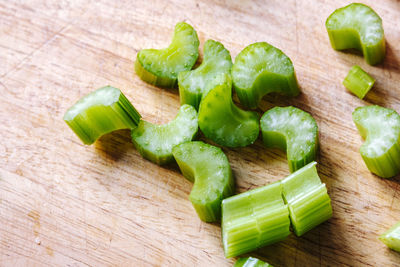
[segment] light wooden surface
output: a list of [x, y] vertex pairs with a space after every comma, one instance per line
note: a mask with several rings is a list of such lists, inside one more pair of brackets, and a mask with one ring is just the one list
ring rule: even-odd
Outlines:
[[[141, 158], [130, 142], [129, 132], [121, 131], [104, 137], [92, 146], [84, 146], [62, 120], [63, 112], [82, 96], [99, 87], [109, 84], [122, 89], [146, 120], [156, 123], [166, 123], [174, 117], [179, 107], [178, 90], [164, 90], [145, 84], [133, 73], [133, 62], [139, 49], [152, 47], [160, 48], [168, 45], [175, 23], [186, 20], [197, 30], [202, 46], [207, 39], [214, 39], [222, 42], [234, 57], [248, 44], [258, 41], [266, 41], [281, 49], [292, 59], [303, 94], [293, 99], [276, 96], [265, 96], [259, 110], [260, 114], [273, 106], [293, 105], [311, 113], [319, 124], [320, 140], [319, 173], [331, 196], [334, 214], [332, 219], [298, 239], [292, 235], [284, 241], [252, 253], [276, 266], [400, 266], [400, 255], [389, 250], [377, 240], [378, 235], [400, 219], [400, 205], [399, 178], [389, 180], [381, 179], [369, 173], [357, 151], [362, 143], [351, 118], [352, 111], [359, 105], [376, 104], [400, 110], [399, 88], [400, 76], [400, 1], [363, 1], [371, 5], [383, 19], [387, 46], [387, 55], [384, 63], [375, 67], [367, 66], [361, 56], [333, 51], [330, 46], [324, 24], [327, 17], [335, 9], [350, 3], [346, 1], [252, 1], [248, 0], [204, 1], [125, 0], [121, 1], [0, 1], [0, 266], [46, 265], [57, 266], [101, 266], [105, 265], [136, 266], [230, 266], [235, 259], [224, 259], [219, 224], [207, 224], [199, 220], [188, 198], [192, 185], [184, 179], [175, 165], [159, 167]], [[289, 173], [284, 153], [276, 150], [266, 150], [259, 139], [254, 145], [240, 149], [224, 149], [230, 161], [237, 183], [237, 191], [242, 192], [284, 178]], [[352, 64], [358, 64], [377, 79], [376, 85], [363, 101], [347, 92], [341, 83]]]

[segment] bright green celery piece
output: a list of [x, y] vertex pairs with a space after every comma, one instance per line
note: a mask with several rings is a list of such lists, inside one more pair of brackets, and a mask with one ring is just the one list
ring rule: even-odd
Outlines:
[[400, 252], [400, 222], [397, 223], [387, 231], [378, 238], [386, 245], [390, 248], [398, 252]]
[[141, 120], [137, 128], [132, 130], [132, 141], [137, 149], [143, 157], [159, 165], [165, 164], [173, 161], [172, 148], [177, 145], [192, 140], [195, 136], [198, 130], [198, 121], [196, 109], [189, 105], [182, 105], [175, 119], [167, 124], [161, 125], [157, 125]]
[[212, 222], [220, 220], [221, 214], [221, 203], [224, 198], [231, 196], [234, 192], [234, 181], [230, 165], [226, 156], [220, 148], [198, 141], [193, 141], [180, 144], [173, 148], [173, 155], [179, 166], [183, 175], [190, 181], [194, 182], [193, 188], [190, 194], [190, 199], [200, 219], [207, 222]]
[[63, 119], [75, 133], [83, 142], [85, 144], [89, 145], [95, 142], [100, 136], [119, 129], [131, 129], [137, 127], [141, 116], [129, 101], [119, 89], [110, 86], [106, 86], [95, 91], [83, 97], [66, 112]]
[[257, 113], [250, 111], [245, 111], [235, 106], [232, 100], [232, 84], [230, 76], [226, 74], [219, 74], [216, 79], [216, 84], [215, 88], [211, 89], [201, 102], [199, 109], [199, 127], [206, 137], [221, 145], [229, 147], [242, 147], [254, 143], [259, 134], [259, 117]]
[[263, 261], [256, 258], [251, 257], [247, 257], [245, 258], [241, 258], [236, 261], [233, 267], [271, 267], [273, 266]]
[[332, 215], [331, 201], [326, 188], [325, 184], [322, 184], [317, 172], [316, 166], [316, 162], [312, 162], [282, 180], [283, 192], [283, 197], [288, 206], [291, 221], [294, 232], [299, 237], [316, 226], [329, 219]]
[[377, 175], [384, 178], [389, 178], [394, 176], [400, 172], [400, 115], [394, 110], [374, 105], [375, 106], [366, 106], [356, 108], [352, 115], [353, 116], [353, 120], [361, 136], [366, 140], [360, 149], [360, 153], [368, 169]]
[[240, 52], [235, 59], [235, 62], [232, 68], [232, 72], [233, 84], [240, 101], [245, 106], [251, 108], [256, 108], [264, 95], [273, 92], [278, 92], [290, 96], [297, 96], [300, 92], [292, 61], [280, 50], [265, 42], [260, 42], [249, 45]]
[[371, 89], [375, 82], [375, 79], [373, 78], [360, 67], [356, 65], [350, 69], [350, 70], [343, 82], [343, 85], [351, 92], [357, 96], [361, 99], [363, 99], [370, 89]]
[[279, 181], [271, 184], [224, 199], [222, 203], [222, 233], [223, 245], [226, 257], [231, 257], [243, 254], [251, 251], [263, 246], [275, 243], [286, 238], [290, 233], [290, 222], [288, 209], [282, 198], [282, 185]]
[[162, 49], [142, 49], [137, 55], [137, 59], [135, 63], [135, 70], [138, 76], [143, 80], [153, 85], [168, 88], [176, 87], [177, 77], [180, 72], [191, 70], [197, 60], [199, 43], [198, 37], [196, 31], [188, 24], [184, 22], [176, 23], [173, 39], [168, 48]]
[[353, 48], [358, 50], [363, 53], [365, 59], [368, 64], [373, 65], [377, 64], [383, 61], [386, 52], [384, 35], [384, 31], [382, 25], [382, 21], [378, 14], [370, 7], [360, 3], [353, 3], [351, 4], [336, 10], [329, 16], [325, 23], [326, 27], [332, 47], [336, 50], [340, 50]]
[[318, 127], [313, 117], [308, 113], [297, 108], [291, 106], [289, 107], [276, 107], [265, 112], [260, 121], [264, 144], [268, 147], [276, 147], [287, 151], [288, 162], [290, 171], [293, 172], [301, 168], [307, 164], [315, 160], [318, 148]]
[[204, 58], [202, 64], [197, 69], [190, 71], [184, 71], [179, 73], [178, 76], [179, 91], [181, 104], [189, 104], [198, 109], [202, 96], [206, 94], [211, 89], [215, 87], [216, 77], [218, 74], [223, 73], [229, 74], [232, 66], [232, 60], [229, 52], [221, 43], [211, 40], [207, 40], [204, 46]]

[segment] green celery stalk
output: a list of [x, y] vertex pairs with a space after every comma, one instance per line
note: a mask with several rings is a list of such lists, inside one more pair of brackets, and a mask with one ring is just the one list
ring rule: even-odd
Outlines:
[[329, 219], [332, 215], [331, 201], [324, 183], [322, 184], [317, 172], [316, 166], [316, 162], [312, 162], [289, 176], [282, 180], [283, 192], [283, 197], [286, 204], [288, 205], [290, 217], [294, 231], [297, 236], [301, 236], [305, 233], [321, 223]]
[[290, 223], [288, 210], [282, 199], [282, 186], [280, 182], [276, 182], [259, 188], [236, 195], [223, 200], [222, 205], [222, 233], [223, 245], [226, 257], [233, 257], [279, 241], [285, 239], [290, 233]]
[[394, 251], [400, 252], [400, 222], [397, 222], [397, 223], [379, 237], [380, 240], [391, 249], [396, 250]]
[[230, 165], [226, 156], [220, 148], [198, 141], [191, 141], [175, 146], [172, 151], [173, 155], [179, 166], [184, 177], [195, 183], [190, 194], [190, 199], [200, 219], [207, 222], [211, 222], [218, 221], [221, 216], [221, 203], [224, 198], [231, 196], [234, 192], [234, 181]]
[[239, 258], [235, 263], [233, 267], [271, 267], [273, 266], [259, 259], [251, 257], [247, 257], [245, 258]]
[[377, 175], [384, 178], [389, 178], [394, 176], [400, 172], [400, 115], [394, 110], [374, 105], [356, 108], [352, 115], [355, 124], [360, 134], [365, 140], [364, 144], [360, 147], [360, 153], [368, 169]]
[[119, 89], [110, 86], [106, 86], [95, 91], [85, 96], [70, 108], [66, 112], [63, 119], [68, 125], [83, 142], [85, 144], [89, 145], [96, 141], [100, 136], [119, 129], [132, 129], [137, 127], [141, 116], [129, 101]]
[[343, 82], [343, 85], [351, 92], [361, 99], [363, 99], [365, 96], [373, 86], [375, 82], [375, 79], [373, 78], [360, 67], [358, 65], [354, 65], [350, 70]]

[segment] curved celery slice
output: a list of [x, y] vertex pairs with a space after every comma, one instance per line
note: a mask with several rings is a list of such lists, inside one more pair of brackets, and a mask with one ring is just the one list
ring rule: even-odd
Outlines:
[[189, 105], [184, 105], [180, 107], [179, 112], [174, 120], [164, 125], [157, 125], [141, 120], [137, 128], [133, 129], [131, 134], [134, 145], [143, 157], [155, 163], [161, 165], [173, 161], [172, 148], [177, 145], [192, 140], [198, 131], [198, 122], [196, 109]]
[[199, 110], [199, 127], [206, 137], [221, 145], [229, 147], [242, 147], [254, 143], [259, 134], [259, 118], [258, 114], [254, 112], [241, 110], [233, 104], [232, 97], [232, 92], [231, 88], [232, 84], [229, 75], [222, 74], [217, 77], [219, 81], [217, 86], [210, 91], [208, 93], [201, 102]]
[[350, 70], [343, 82], [343, 85], [351, 92], [361, 99], [363, 99], [375, 83], [375, 79], [373, 78], [360, 67], [358, 65], [354, 65]]
[[263, 96], [272, 92], [278, 92], [290, 96], [294, 96], [298, 95], [300, 91], [298, 85], [293, 65], [290, 59], [279, 49], [265, 42], [250, 44], [240, 52], [235, 59], [235, 62], [232, 68], [232, 72], [233, 84], [241, 103], [247, 107], [252, 108], [256, 108]]
[[234, 193], [234, 181], [229, 163], [227, 158], [220, 148], [198, 141], [194, 141], [181, 144], [173, 148], [173, 154], [180, 168], [182, 173], [186, 178], [195, 183], [190, 194], [190, 199], [200, 219], [207, 222], [213, 222], [219, 220], [221, 215], [221, 201]]
[[276, 182], [259, 188], [236, 195], [223, 200], [222, 205], [222, 233], [223, 245], [226, 257], [233, 257], [279, 241], [285, 239], [290, 233], [290, 223], [288, 210], [282, 199], [282, 186], [280, 182]]
[[192, 69], [198, 57], [198, 51], [199, 41], [196, 31], [189, 24], [182, 22], [176, 24], [173, 38], [171, 43], [168, 48], [158, 50], [156, 49], [142, 49], [137, 55], [137, 59], [135, 63], [135, 71], [140, 78], [145, 81], [156, 86], [171, 88], [176, 85], [177, 77], [178, 73]]
[[119, 129], [134, 128], [138, 125], [140, 119], [140, 115], [129, 101], [119, 89], [110, 86], [106, 86], [95, 91], [83, 97], [66, 112], [63, 119], [75, 133], [83, 142], [85, 144], [91, 144], [96, 141], [99, 137], [105, 134]]
[[308, 113], [294, 107], [276, 107], [265, 112], [260, 121], [264, 144], [268, 147], [276, 147], [287, 151], [288, 162], [290, 171], [293, 172], [299, 169], [309, 163], [315, 160], [318, 148], [318, 127], [313, 117]]
[[271, 267], [273, 266], [263, 261], [256, 258], [251, 257], [247, 257], [245, 258], [241, 258], [237, 260], [233, 267]]
[[386, 51], [385, 46], [384, 31], [382, 25], [382, 21], [378, 14], [370, 7], [360, 3], [353, 3], [351, 4], [336, 10], [328, 17], [325, 24], [332, 47], [336, 50], [340, 50], [352, 48], [356, 49], [362, 52], [367, 63], [371, 65], [374, 65], [383, 61]]
[[384, 178], [389, 178], [394, 176], [400, 172], [400, 117], [398, 113], [391, 109], [381, 107], [376, 105], [374, 106], [366, 106], [356, 108], [352, 115], [353, 116], [353, 120], [361, 136], [366, 140], [360, 149], [360, 153], [368, 169], [372, 172]]
[[396, 250], [394, 251], [400, 252], [400, 222], [398, 222], [388, 230], [379, 237], [380, 240], [391, 249]]
[[181, 104], [189, 104], [198, 109], [202, 96], [207, 94], [208, 91], [216, 86], [216, 76], [222, 73], [229, 74], [232, 66], [232, 60], [229, 51], [219, 42], [208, 39], [204, 45], [204, 58], [202, 64], [197, 69], [190, 71], [183, 71], [178, 74], [178, 81]]
[[313, 162], [295, 172], [282, 180], [284, 202], [288, 205], [290, 217], [294, 231], [297, 236], [301, 236], [305, 233], [321, 223], [329, 219], [332, 215], [331, 201], [327, 192], [325, 184], [322, 184], [317, 172], [316, 166], [316, 162]]

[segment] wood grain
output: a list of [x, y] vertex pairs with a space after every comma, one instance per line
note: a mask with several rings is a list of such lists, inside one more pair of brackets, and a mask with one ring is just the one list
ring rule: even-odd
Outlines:
[[[179, 107], [178, 91], [160, 89], [144, 83], [133, 73], [133, 62], [139, 49], [166, 46], [169, 42], [175, 23], [186, 20], [197, 30], [202, 46], [207, 39], [214, 39], [222, 42], [234, 57], [248, 44], [258, 41], [266, 41], [283, 50], [293, 61], [303, 94], [293, 99], [276, 96], [266, 96], [258, 109], [260, 113], [274, 106], [293, 105], [311, 113], [317, 121], [320, 131], [319, 175], [327, 185], [334, 211], [333, 218], [300, 238], [291, 236], [284, 241], [261, 249], [251, 254], [277, 266], [400, 266], [400, 255], [388, 250], [376, 237], [400, 218], [399, 176], [391, 180], [379, 179], [367, 170], [358, 152], [362, 142], [351, 119], [351, 113], [357, 106], [375, 104], [400, 110], [400, 36], [399, 29], [400, 2], [392, 0], [363, 2], [372, 6], [382, 18], [388, 47], [385, 62], [377, 67], [368, 66], [360, 56], [331, 50], [324, 25], [325, 19], [335, 9], [350, 3], [346, 1], [313, 1], [309, 0], [287, 1], [214, 0], [194, 1], [163, 0], [137, 1], [0, 1], [0, 170], [0, 266], [46, 265], [51, 266], [194, 266], [231, 266], [235, 259], [224, 259], [219, 224], [207, 224], [199, 220], [188, 198], [192, 185], [184, 179], [175, 165], [159, 167], [141, 158], [130, 142], [129, 132], [121, 131], [105, 136], [92, 146], [84, 146], [62, 120], [63, 112], [78, 99], [94, 89], [109, 84], [122, 89], [146, 120], [156, 123], [164, 123], [174, 118]], [[230, 161], [237, 183], [237, 191], [242, 192], [284, 178], [289, 173], [284, 153], [276, 150], [266, 150], [259, 139], [254, 145], [240, 149], [224, 149]], [[358, 64], [377, 79], [376, 85], [363, 101], [346, 91], [341, 82], [353, 64]]]

